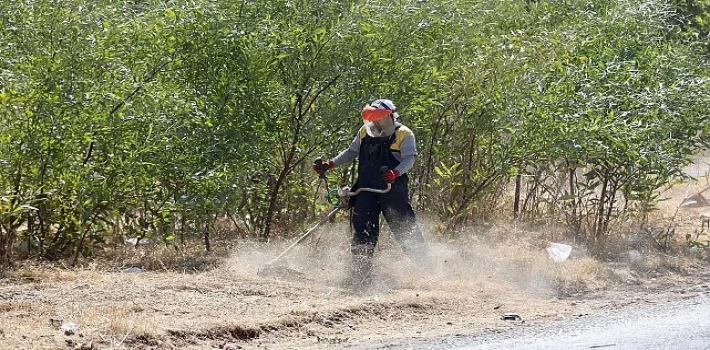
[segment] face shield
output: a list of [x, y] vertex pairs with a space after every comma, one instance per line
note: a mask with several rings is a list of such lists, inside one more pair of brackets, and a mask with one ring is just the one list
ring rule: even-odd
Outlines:
[[393, 117], [390, 116], [376, 121], [372, 121], [364, 120], [364, 124], [366, 128], [368, 135], [372, 137], [384, 137], [391, 136], [395, 131], [395, 123]]
[[364, 124], [368, 135], [372, 137], [386, 137], [392, 135], [395, 131], [395, 112], [387, 109], [381, 109], [368, 105], [363, 109], [362, 114]]

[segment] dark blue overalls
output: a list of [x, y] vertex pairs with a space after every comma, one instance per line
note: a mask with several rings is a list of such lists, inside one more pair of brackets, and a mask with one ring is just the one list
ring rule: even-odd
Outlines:
[[[423, 236], [416, 223], [416, 217], [409, 200], [408, 177], [406, 173], [396, 179], [388, 193], [380, 194], [369, 192], [361, 192], [354, 198], [353, 205], [352, 225], [355, 231], [351, 243], [351, 250], [354, 260], [353, 266], [355, 278], [360, 279], [360, 283], [369, 282], [371, 267], [371, 259], [380, 234], [379, 215], [382, 213], [391, 231], [407, 255], [417, 263], [424, 258], [425, 248]], [[361, 142], [358, 160], [358, 178], [353, 189], [364, 187], [379, 189], [385, 188], [386, 184], [381, 176], [380, 169], [383, 165], [393, 170], [400, 163], [392, 153], [390, 148], [395, 141], [396, 133], [388, 137], [372, 137], [368, 135], [364, 136]]]

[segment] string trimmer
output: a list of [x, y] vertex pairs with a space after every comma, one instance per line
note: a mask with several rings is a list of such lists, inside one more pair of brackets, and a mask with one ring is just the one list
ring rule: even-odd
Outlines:
[[[282, 275], [286, 274], [291, 275], [300, 275], [300, 272], [294, 270], [282, 265], [277, 264], [289, 251], [301, 243], [321, 226], [328, 221], [340, 210], [350, 208], [350, 198], [356, 196], [362, 192], [370, 192], [383, 194], [389, 192], [391, 188], [391, 184], [387, 183], [386, 188], [382, 189], [368, 188], [359, 188], [353, 191], [347, 186], [340, 188], [327, 189], [326, 199], [329, 204], [334, 207], [332, 211], [302, 235], [286, 249], [270, 262], [258, 271], [258, 275], [264, 276], [269, 275]], [[384, 166], [380, 170], [381, 175], [389, 170]], [[326, 178], [325, 171], [320, 173], [321, 180]], [[316, 159], [317, 164], [321, 159]]]

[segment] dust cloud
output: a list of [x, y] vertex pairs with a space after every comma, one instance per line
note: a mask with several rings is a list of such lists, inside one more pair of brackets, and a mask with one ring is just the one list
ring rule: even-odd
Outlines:
[[[508, 241], [485, 239], [475, 232], [459, 232], [455, 239], [434, 235], [436, 222], [420, 219], [419, 225], [425, 233], [429, 248], [429, 259], [425, 261], [414, 261], [404, 254], [399, 244], [384, 224], [373, 262], [373, 283], [369, 293], [378, 294], [407, 289], [412, 290], [450, 292], [456, 294], [469, 291], [494, 295], [501, 292], [512, 292], [542, 296], [550, 296], [555, 294], [560, 271], [549, 259], [543, 247], [536, 247]], [[278, 278], [298, 283], [339, 287], [349, 263], [349, 241], [352, 233], [346, 221], [325, 225], [273, 264], [281, 268]], [[246, 277], [254, 277], [270, 265], [273, 259], [299, 238], [294, 236], [291, 240], [270, 243], [242, 242], [225, 261], [223, 266], [229, 273]], [[516, 232], [500, 232], [506, 236], [515, 236]]]

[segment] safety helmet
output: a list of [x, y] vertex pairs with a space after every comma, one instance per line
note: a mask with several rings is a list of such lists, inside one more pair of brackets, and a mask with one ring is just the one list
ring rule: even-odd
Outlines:
[[364, 107], [361, 113], [368, 135], [375, 137], [383, 137], [392, 135], [395, 130], [395, 122], [399, 116], [396, 110], [396, 107], [392, 101], [387, 99], [378, 99]]

